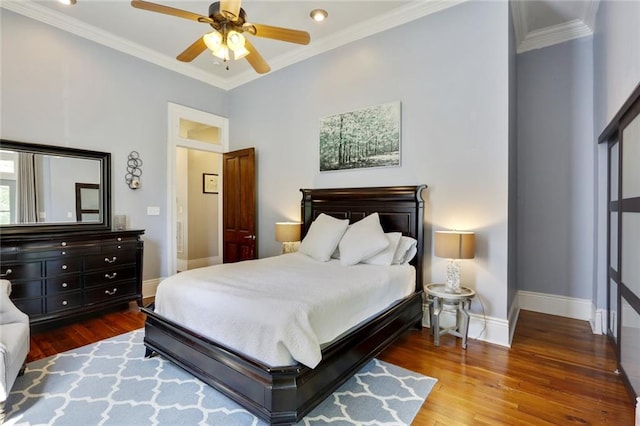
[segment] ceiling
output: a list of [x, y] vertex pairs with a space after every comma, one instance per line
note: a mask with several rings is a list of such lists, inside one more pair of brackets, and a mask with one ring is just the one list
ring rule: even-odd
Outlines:
[[[190, 63], [178, 62], [175, 57], [211, 28], [208, 24], [133, 8], [127, 0], [78, 0], [74, 6], [65, 6], [54, 0], [2, 0], [0, 5], [4, 8], [21, 14], [213, 85], [228, 90], [260, 77], [244, 60], [223, 62], [205, 52]], [[251, 42], [270, 65], [271, 72], [350, 42], [464, 2], [478, 0], [291, 0], [243, 0], [242, 5], [250, 22], [303, 30], [311, 34], [311, 43], [306, 46], [251, 36]], [[518, 52], [539, 48], [593, 33], [593, 26], [599, 0], [511, 0]], [[210, 1], [153, 1], [160, 4], [207, 16]], [[319, 23], [312, 20], [308, 14], [315, 8], [322, 8], [328, 11], [328, 19]]]

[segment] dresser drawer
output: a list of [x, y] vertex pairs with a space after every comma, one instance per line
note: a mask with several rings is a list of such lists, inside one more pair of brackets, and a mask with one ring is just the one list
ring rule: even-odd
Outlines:
[[77, 290], [81, 288], [81, 280], [80, 275], [71, 275], [45, 279], [45, 290], [47, 295], [50, 295], [68, 291]]
[[128, 251], [112, 252], [104, 254], [88, 256], [85, 261], [85, 269], [88, 270], [103, 269], [109, 267], [119, 266], [127, 264], [131, 264], [136, 262], [136, 252], [132, 250], [126, 250]]
[[46, 300], [46, 313], [49, 314], [69, 309], [81, 307], [82, 305], [82, 293], [78, 291], [74, 292], [57, 294], [57, 295], [48, 296]]
[[103, 253], [107, 253], [123, 251], [129, 250], [134, 251], [136, 250], [138, 244], [136, 240], [128, 240], [126, 241], [120, 242], [106, 243], [102, 245], [101, 252]]
[[72, 258], [67, 258], [48, 260], [45, 263], [46, 272], [46, 276], [49, 277], [73, 273], [77, 273], [81, 272], [82, 268], [82, 258], [74, 257], [70, 257]]
[[115, 284], [92, 288], [86, 291], [86, 304], [89, 305], [98, 303], [102, 303], [128, 296], [130, 297], [136, 295], [136, 290], [137, 286], [135, 281], [130, 281], [128, 282], [122, 282]]
[[84, 250], [90, 247], [98, 247], [99, 250], [101, 240], [99, 240], [88, 238], [76, 238], [72, 239], [63, 238], [59, 239], [46, 239], [39, 241], [27, 242], [20, 245], [20, 250], [29, 251], [29, 252], [50, 250], [63, 249], [69, 249], [67, 250], [77, 249]]
[[2, 274], [5, 279], [12, 281], [16, 279], [24, 279], [39, 278], [43, 275], [42, 266], [42, 262], [22, 262], [18, 263], [6, 262], [8, 263], [3, 262], [0, 266], [0, 274]]
[[10, 295], [12, 299], [19, 299], [40, 297], [43, 295], [42, 286], [42, 281], [38, 279], [38, 280], [19, 281], [15, 281], [11, 283], [11, 293]]
[[37, 298], [35, 299], [27, 299], [13, 300], [16, 307], [21, 311], [30, 316], [39, 316], [44, 313], [43, 306], [43, 298]]
[[23, 260], [34, 259], [59, 258], [65, 258], [71, 256], [85, 255], [100, 252], [100, 246], [94, 245], [86, 245], [88, 246], [76, 247], [63, 247], [52, 250], [34, 251], [27, 251], [18, 253], [18, 258]]
[[118, 282], [124, 280], [136, 279], [136, 266], [134, 265], [122, 267], [106, 269], [102, 271], [98, 272], [89, 273], [85, 275], [85, 287], [90, 287], [105, 284]]

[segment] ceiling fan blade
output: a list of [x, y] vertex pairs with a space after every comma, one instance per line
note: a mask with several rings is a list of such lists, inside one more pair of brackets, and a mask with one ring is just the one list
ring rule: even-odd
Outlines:
[[178, 60], [184, 62], [189, 62], [193, 61], [196, 57], [206, 50], [207, 47], [204, 41], [204, 37], [201, 37], [198, 39], [181, 53], [177, 57]]
[[310, 36], [308, 32], [266, 25], [260, 24], [244, 24], [248, 28], [245, 30], [256, 36], [306, 45], [310, 43]]
[[149, 2], [141, 0], [132, 0], [131, 5], [136, 8], [149, 11], [161, 13], [182, 18], [196, 21], [206, 23], [213, 23], [213, 20], [211, 18], [194, 13], [179, 9], [154, 3]]
[[241, 0], [220, 0], [220, 13], [226, 12], [229, 14], [234, 15], [230, 18], [234, 21], [238, 18], [240, 14], [241, 4]]
[[266, 73], [270, 71], [270, 67], [261, 55], [257, 51], [253, 45], [247, 39], [245, 42], [245, 48], [250, 52], [245, 58], [254, 69], [257, 73], [262, 74]]

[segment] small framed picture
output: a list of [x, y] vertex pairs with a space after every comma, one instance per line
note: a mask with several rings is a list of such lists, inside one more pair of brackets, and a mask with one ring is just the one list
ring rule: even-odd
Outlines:
[[218, 194], [218, 174], [207, 173], [203, 173], [203, 193], [214, 194]]

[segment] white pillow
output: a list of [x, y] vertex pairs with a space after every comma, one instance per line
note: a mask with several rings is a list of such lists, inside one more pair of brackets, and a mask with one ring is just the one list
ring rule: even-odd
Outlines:
[[392, 264], [402, 264], [410, 262], [417, 253], [417, 241], [413, 238], [405, 236], [402, 236], [396, 250]]
[[349, 225], [349, 219], [341, 220], [325, 214], [321, 213], [312, 223], [306, 235], [300, 244], [298, 251], [319, 261], [325, 262], [329, 260], [332, 254]]
[[340, 263], [345, 266], [354, 265], [378, 253], [384, 249], [389, 245], [389, 241], [385, 235], [384, 231], [380, 225], [378, 213], [374, 213], [352, 224], [347, 230], [339, 243]]
[[369, 258], [363, 260], [362, 263], [368, 264], [383, 265], [391, 265], [397, 248], [401, 238], [402, 234], [398, 232], [385, 233], [385, 235], [389, 241], [389, 245], [385, 249]]

